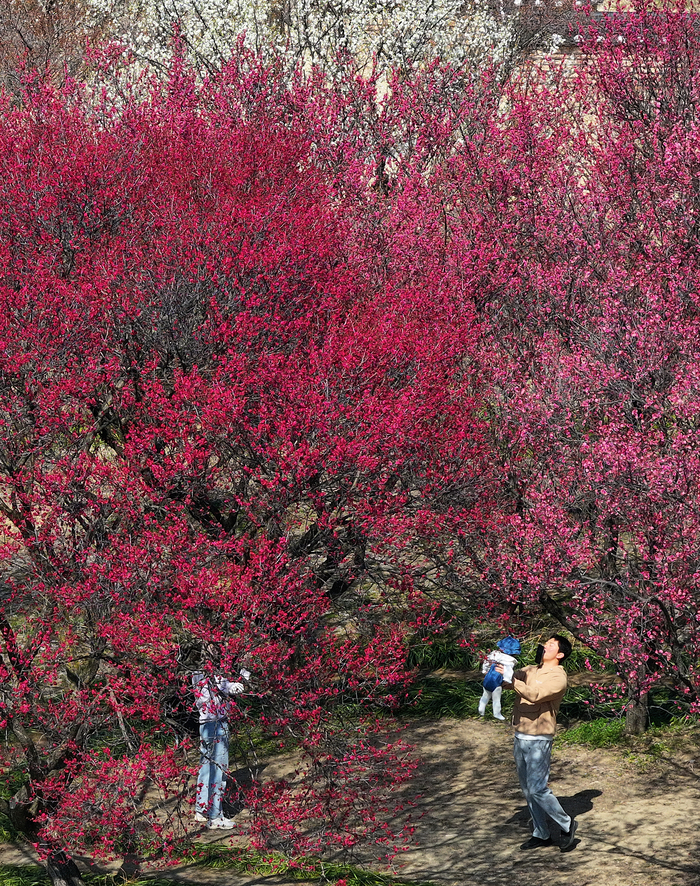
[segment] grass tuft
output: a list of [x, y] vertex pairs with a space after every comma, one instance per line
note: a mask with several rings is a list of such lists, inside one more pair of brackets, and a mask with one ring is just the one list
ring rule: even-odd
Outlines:
[[433, 886], [429, 883], [419, 883], [398, 878], [392, 875], [368, 871], [350, 864], [321, 862], [317, 859], [301, 859], [291, 860], [277, 853], [261, 853], [255, 850], [243, 848], [231, 848], [211, 846], [196, 851], [194, 858], [198, 865], [223, 871], [228, 870], [261, 876], [272, 876], [284, 874], [289, 879], [307, 882], [319, 881], [329, 883], [343, 881], [349, 886]]
[[35, 866], [0, 865], [0, 886], [46, 886], [51, 883], [44, 869]]
[[[399, 879], [392, 875], [372, 872], [347, 864], [322, 863], [317, 860], [300, 860], [295, 862], [278, 855], [263, 855], [253, 850], [241, 849], [227, 849], [223, 847], [208, 847], [196, 854], [198, 863], [204, 867], [247, 874], [256, 874], [262, 877], [284, 875], [289, 879], [308, 882], [343, 883], [347, 886], [433, 886], [433, 884]], [[0, 865], [0, 886], [50, 886], [50, 879], [42, 868], [35, 866]], [[139, 878], [126, 881], [107, 875], [84, 873], [82, 877], [87, 886], [172, 886], [174, 881], [164, 876]]]
[[618, 719], [597, 719], [581, 723], [572, 728], [568, 729], [559, 736], [559, 740], [564, 743], [583, 745], [596, 748], [607, 748], [625, 744], [627, 740], [625, 734], [625, 721]]
[[[437, 677], [425, 677], [411, 692], [406, 703], [401, 709], [400, 713], [409, 718], [439, 719], [443, 717], [461, 719], [478, 716], [478, 703], [482, 693], [481, 683], [463, 681], [444, 680]], [[504, 697], [504, 706], [508, 699]]]
[[415, 667], [425, 670], [451, 669], [458, 670], [469, 670], [478, 665], [470, 651], [460, 646], [452, 637], [439, 637], [429, 642], [417, 643], [410, 648], [407, 661], [408, 667]]

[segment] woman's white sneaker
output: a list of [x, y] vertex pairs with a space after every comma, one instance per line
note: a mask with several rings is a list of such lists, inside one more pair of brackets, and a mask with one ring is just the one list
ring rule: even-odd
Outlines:
[[235, 828], [235, 822], [223, 816], [210, 820], [207, 824], [207, 829], [223, 829], [227, 830]]

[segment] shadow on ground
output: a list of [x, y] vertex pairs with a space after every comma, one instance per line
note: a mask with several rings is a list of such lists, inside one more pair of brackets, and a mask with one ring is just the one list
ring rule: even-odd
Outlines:
[[[697, 859], [700, 840], [694, 824], [700, 783], [696, 775], [688, 779], [686, 770], [655, 777], [653, 791], [649, 791], [647, 775], [614, 752], [566, 746], [555, 748], [551, 785], [565, 809], [577, 819], [579, 843], [573, 852], [561, 854], [557, 845], [523, 853], [519, 847], [530, 835], [529, 814], [520, 790], [512, 757], [512, 734], [502, 723], [468, 720], [411, 725], [406, 738], [421, 748], [424, 764], [418, 778], [405, 794], [415, 802], [417, 845], [399, 858], [401, 875], [451, 886], [561, 886], [700, 886], [700, 864]], [[559, 840], [558, 829], [553, 825], [552, 837]]]
[[[410, 724], [402, 736], [417, 747], [424, 762], [416, 778], [403, 789], [403, 799], [412, 802], [416, 843], [398, 858], [394, 868], [399, 878], [448, 886], [700, 886], [700, 838], [696, 825], [700, 786], [694, 760], [658, 760], [646, 767], [616, 751], [554, 745], [551, 785], [565, 809], [577, 819], [579, 843], [573, 852], [562, 854], [556, 845], [528, 852], [518, 849], [530, 834], [528, 813], [518, 783], [512, 756], [512, 735], [506, 724], [481, 720], [443, 721]], [[164, 871], [165, 877], [202, 886], [293, 886], [283, 877], [248, 876], [190, 865]], [[228, 832], [203, 832], [205, 842], [228, 845]], [[0, 852], [0, 863], [23, 863], [30, 859], [12, 860]]]

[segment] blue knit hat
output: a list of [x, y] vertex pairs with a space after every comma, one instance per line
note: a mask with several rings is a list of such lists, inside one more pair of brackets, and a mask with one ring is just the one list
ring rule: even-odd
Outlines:
[[509, 636], [497, 642], [497, 647], [503, 652], [508, 655], [517, 656], [521, 653], [521, 644], [517, 639], [511, 636]]

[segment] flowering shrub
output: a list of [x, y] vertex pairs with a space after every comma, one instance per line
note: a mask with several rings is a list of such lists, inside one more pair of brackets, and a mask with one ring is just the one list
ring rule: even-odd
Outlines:
[[168, 81], [145, 98], [102, 99], [70, 82], [60, 90], [32, 81], [19, 104], [5, 100], [0, 127], [3, 198], [8, 208], [1, 221], [0, 448], [3, 579], [1, 607], [0, 717], [15, 739], [4, 750], [6, 766], [26, 767], [30, 780], [14, 798], [13, 820], [39, 847], [52, 873], [75, 880], [67, 852], [134, 855], [178, 852], [189, 832], [189, 649], [203, 643], [218, 650], [221, 672], [232, 674], [244, 662], [255, 683], [229, 716], [240, 768], [257, 759], [245, 736], [251, 731], [299, 749], [299, 771], [287, 780], [241, 788], [252, 815], [251, 838], [293, 853], [369, 844], [390, 855], [411, 830], [396, 814], [397, 791], [416, 763], [382, 717], [403, 697], [412, 677], [406, 662], [408, 642], [426, 637], [442, 623], [435, 604], [445, 537], [459, 521], [481, 520], [478, 488], [484, 453], [473, 390], [451, 383], [473, 317], [469, 306], [455, 312], [445, 289], [425, 298], [423, 250], [416, 252], [416, 276], [406, 275], [402, 240], [397, 241], [395, 270], [365, 224], [383, 224], [372, 183], [374, 145], [358, 146], [340, 129], [324, 134], [306, 115], [317, 99], [337, 114], [347, 97], [299, 80], [290, 87], [277, 70], [243, 58], [215, 81], [200, 86], [179, 59]]
[[484, 558], [490, 580], [509, 595], [514, 610], [542, 607], [584, 642], [614, 661], [629, 694], [628, 727], [644, 728], [646, 691], [669, 673], [690, 705], [698, 704], [698, 525], [695, 515], [698, 335], [697, 295], [698, 81], [700, 50], [695, 18], [680, 11], [645, 8], [612, 18], [609, 27], [583, 34], [578, 68], [548, 66], [537, 84], [513, 85], [507, 111], [475, 128], [451, 161], [448, 178], [441, 182], [453, 235], [450, 261], [475, 299], [481, 331], [482, 359], [492, 440], [503, 469], [503, 490], [511, 512], [500, 524]]
[[[256, 762], [252, 734], [298, 750], [298, 770], [288, 778], [240, 788], [251, 815], [250, 838], [293, 854], [368, 843], [391, 853], [410, 833], [410, 822], [390, 813], [414, 764], [387, 717], [412, 683], [406, 654], [460, 613], [467, 646], [473, 623], [500, 620], [513, 632], [544, 610], [618, 667], [635, 729], [642, 723], [646, 693], [664, 677], [697, 708], [697, 366], [698, 35], [691, 18], [651, 8], [581, 39], [581, 66], [530, 65], [505, 84], [494, 70], [470, 80], [446, 63], [396, 75], [378, 102], [376, 78], [299, 73], [241, 50], [219, 75], [201, 80], [177, 57], [164, 81], [147, 93], [30, 82], [18, 101], [4, 98], [0, 125], [3, 213], [0, 223], [0, 500], [3, 570], [0, 604], [0, 720], [12, 735], [4, 763], [29, 775], [14, 797], [13, 820], [40, 846], [50, 869], [71, 877], [69, 853], [101, 850], [135, 856], [179, 851], [188, 834], [188, 649], [213, 644], [225, 674], [245, 664], [255, 681], [230, 716], [240, 768]], [[76, 825], [80, 804], [90, 804], [91, 821]]]

